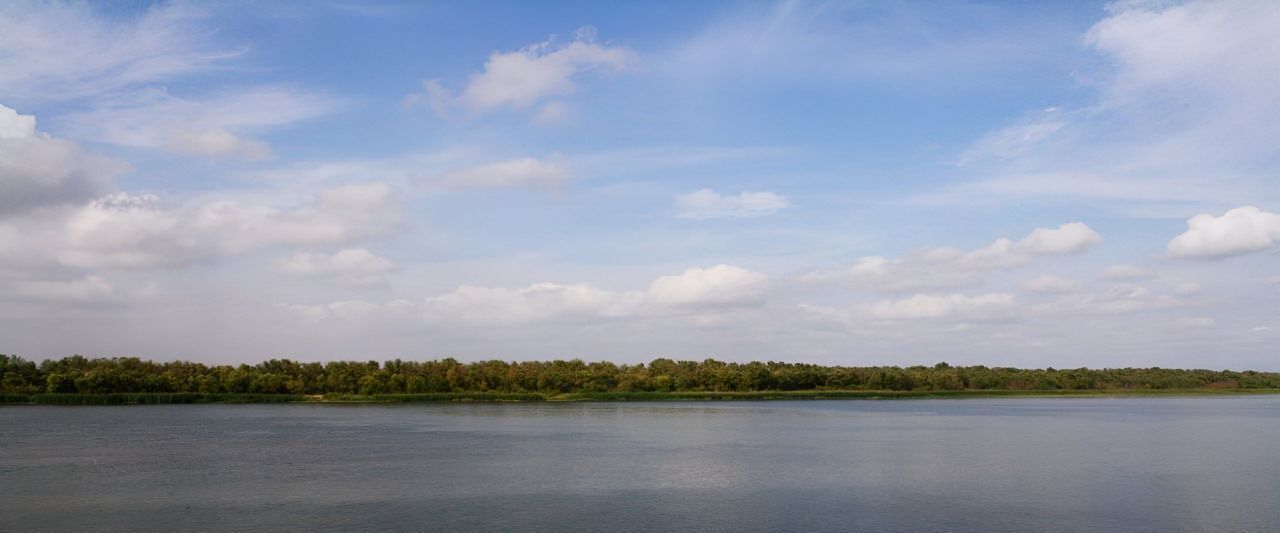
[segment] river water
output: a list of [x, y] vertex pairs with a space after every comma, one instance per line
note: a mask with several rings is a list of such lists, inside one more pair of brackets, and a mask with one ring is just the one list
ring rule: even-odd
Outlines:
[[0, 531], [449, 531], [524, 532], [581, 531], [639, 532], [1034, 531], [1280, 531], [1280, 396], [1249, 397], [609, 403], [342, 405], [329, 404], [78, 407], [0, 406]]

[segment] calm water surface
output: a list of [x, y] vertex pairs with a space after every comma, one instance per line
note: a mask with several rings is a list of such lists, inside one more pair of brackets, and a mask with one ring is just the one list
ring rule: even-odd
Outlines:
[[1280, 531], [1280, 397], [759, 402], [601, 403], [591, 404], [227, 405], [96, 407], [0, 406], [0, 531], [618, 531], [623, 532], [738, 531]]

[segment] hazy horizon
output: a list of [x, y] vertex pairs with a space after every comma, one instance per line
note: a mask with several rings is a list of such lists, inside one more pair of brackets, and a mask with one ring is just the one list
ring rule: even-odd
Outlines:
[[571, 3], [141, 2], [6, 2], [0, 5], [0, 352], [30, 359], [127, 356], [221, 364], [266, 360], [573, 359], [635, 363], [658, 358], [781, 361], [853, 366], [949, 363], [1030, 368], [1141, 367], [1280, 371], [1280, 32], [1280, 1], [1227, 0], [1030, 3], [998, 2]]

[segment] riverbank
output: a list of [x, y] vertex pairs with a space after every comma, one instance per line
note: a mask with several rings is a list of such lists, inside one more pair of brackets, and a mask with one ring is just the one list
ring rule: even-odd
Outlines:
[[663, 392], [587, 392], [555, 394], [474, 392], [370, 395], [336, 394], [322, 395], [250, 394], [154, 393], [0, 395], [0, 404], [23, 405], [126, 405], [220, 403], [429, 403], [452, 402], [607, 402], [630, 401], [763, 401], [786, 400], [868, 400], [1027, 397], [1067, 398], [1112, 397], [1158, 397], [1280, 394], [1280, 389], [1108, 389], [1086, 390], [945, 390], [923, 391], [839, 390], [723, 392], [709, 391]]

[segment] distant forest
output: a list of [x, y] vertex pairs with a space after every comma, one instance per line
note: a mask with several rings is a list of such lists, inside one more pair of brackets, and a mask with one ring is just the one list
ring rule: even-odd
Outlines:
[[388, 361], [308, 363], [274, 359], [254, 365], [208, 365], [190, 362], [155, 362], [132, 358], [89, 358], [74, 356], [37, 363], [15, 356], [0, 355], [0, 394], [32, 394], [196, 393], [207, 394], [370, 395], [452, 393], [527, 393], [550, 394], [583, 393], [812, 391], [1111, 390], [1210, 389], [1280, 389], [1280, 373], [1142, 368], [1100, 369], [1028, 369], [970, 366], [852, 367], [775, 362], [730, 363], [708, 359], [700, 362], [656, 359], [649, 363], [632, 365], [574, 360], [511, 362], [497, 360], [467, 363], [450, 359], [419, 362], [396, 360]]

